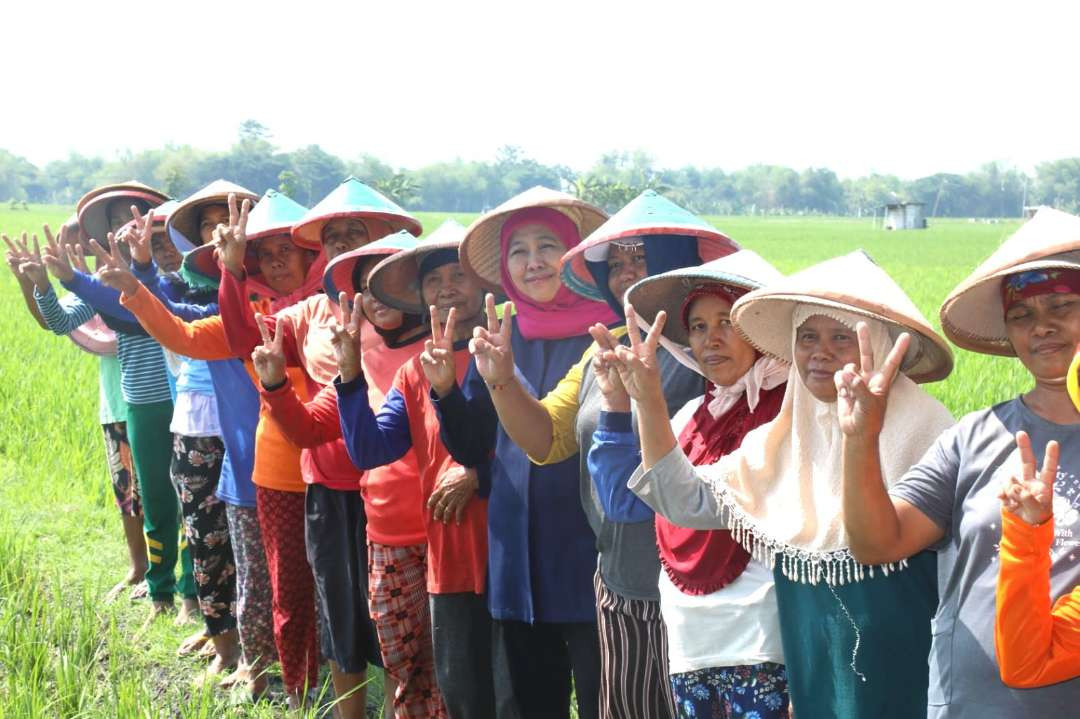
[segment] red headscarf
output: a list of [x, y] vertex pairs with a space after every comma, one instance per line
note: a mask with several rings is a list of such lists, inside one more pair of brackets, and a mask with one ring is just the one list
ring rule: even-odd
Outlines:
[[[271, 300], [270, 312], [274, 313], [322, 291], [322, 280], [327, 261], [325, 253], [320, 251], [312, 262], [307, 271], [303, 282], [297, 289], [286, 295], [279, 295], [265, 281], [261, 274], [248, 276], [247, 285], [249, 289], [260, 296]], [[296, 245], [296, 252], [311, 252], [300, 245]], [[228, 271], [222, 268], [222, 272]]]
[[527, 224], [540, 224], [551, 230], [563, 243], [568, 251], [581, 242], [580, 232], [574, 222], [557, 210], [541, 207], [531, 207], [514, 212], [503, 225], [500, 234], [500, 277], [505, 294], [515, 303], [517, 327], [525, 339], [561, 339], [585, 334], [590, 326], [599, 322], [608, 326], [620, 320], [606, 304], [584, 298], [561, 284], [554, 298], [546, 303], [538, 303], [521, 294], [514, 285], [507, 269], [508, 245], [514, 231]]
[[[655, 523], [661, 564], [674, 585], [686, 594], [699, 595], [709, 594], [731, 583], [744, 571], [751, 556], [726, 530], [696, 530], [678, 527], [657, 513]], [[744, 436], [753, 429], [772, 420], [778, 414], [787, 384], [761, 391], [755, 409], [751, 411], [745, 394], [726, 412], [715, 419], [709, 411], [707, 398], [715, 385], [706, 382], [706, 398], [679, 435], [679, 445], [693, 465], [709, 465], [739, 447]]]
[[1019, 300], [1046, 294], [1080, 294], [1080, 270], [1075, 270], [1056, 268], [1049, 268], [1041, 270], [1034, 270], [1007, 275], [1001, 282], [1002, 308], [1007, 311], [1012, 304]]

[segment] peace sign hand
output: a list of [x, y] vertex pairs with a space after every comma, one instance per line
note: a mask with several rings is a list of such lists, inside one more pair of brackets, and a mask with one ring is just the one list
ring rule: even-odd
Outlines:
[[880, 368], [875, 369], [869, 329], [865, 322], [858, 322], [856, 326], [860, 357], [859, 366], [850, 363], [836, 373], [834, 379], [837, 390], [837, 405], [840, 428], [848, 436], [876, 437], [882, 430], [889, 393], [911, 339], [910, 335], [905, 332], [900, 335]]
[[667, 318], [666, 312], [660, 311], [649, 328], [643, 341], [640, 335], [636, 313], [631, 303], [625, 305], [628, 334], [630, 345], [626, 346], [616, 342], [614, 337], [610, 332], [593, 334], [600, 344], [605, 361], [614, 363], [626, 392], [636, 401], [654, 404], [664, 401], [657, 350], [661, 333]]
[[71, 264], [70, 256], [67, 248], [64, 244], [57, 242], [48, 225], [44, 225], [43, 229], [46, 239], [46, 245], [43, 256], [44, 262], [53, 276], [62, 282], [70, 282], [74, 276], [74, 270]]
[[336, 327], [331, 328], [331, 345], [337, 361], [341, 382], [349, 382], [362, 374], [361, 328], [363, 323], [362, 304], [362, 293], [356, 293], [350, 311], [348, 301], [348, 295], [344, 292], [340, 292], [338, 305], [341, 316]]
[[1022, 467], [1022, 478], [1011, 476], [1003, 489], [998, 496], [1006, 510], [1018, 516], [1029, 525], [1036, 526], [1043, 524], [1052, 517], [1053, 491], [1059, 463], [1060, 447], [1056, 441], [1050, 441], [1046, 447], [1042, 469], [1038, 470], [1030, 439], [1026, 432], [1020, 431], [1015, 436], [1020, 455]]
[[264, 316], [260, 313], [256, 313], [255, 317], [262, 339], [262, 344], [255, 347], [251, 355], [254, 368], [263, 388], [271, 388], [282, 384], [286, 378], [286, 361], [283, 346], [284, 331], [283, 326], [291, 320], [286, 316], [277, 318], [274, 334], [272, 339]]
[[46, 292], [49, 288], [49, 283], [42, 257], [40, 246], [37, 236], [33, 235], [33, 251], [28, 250], [27, 233], [23, 232], [20, 238], [13, 243], [5, 234], [1, 236], [8, 249], [6, 259], [9, 267], [15, 276], [20, 280], [24, 278], [35, 285], [40, 293]]
[[152, 245], [153, 223], [150, 211], [144, 216], [139, 211], [137, 206], [133, 205], [130, 208], [136, 226], [126, 234], [124, 238], [130, 250], [132, 261], [141, 265], [148, 265], [152, 260]]
[[619, 364], [615, 359], [613, 350], [618, 343], [605, 325], [598, 323], [589, 328], [589, 332], [599, 346], [593, 357], [592, 365], [597, 384], [601, 392], [601, 410], [609, 412], [629, 412], [631, 408], [630, 397], [622, 383], [619, 372]]
[[[125, 296], [131, 297], [135, 295], [139, 287], [139, 281], [132, 273], [126, 261], [121, 252], [116, 236], [111, 232], [107, 235], [109, 246], [108, 252], [95, 240], [90, 243], [91, 250], [97, 258], [98, 266], [95, 275], [103, 284], [123, 292]], [[69, 254], [81, 252], [74, 248], [69, 248]]]
[[248, 217], [251, 207], [251, 201], [246, 199], [238, 206], [236, 195], [231, 192], [228, 197], [229, 220], [228, 225], [222, 224], [217, 225], [213, 232], [214, 241], [217, 247], [217, 254], [224, 267], [238, 279], [243, 276], [247, 241], [246, 232]]
[[487, 327], [474, 327], [473, 338], [469, 343], [469, 350], [474, 357], [478, 372], [489, 387], [505, 385], [514, 379], [515, 369], [511, 339], [511, 317], [513, 304], [509, 302], [504, 305], [504, 312], [501, 323], [496, 313], [494, 294], [488, 293], [485, 299], [485, 305], [487, 320]]
[[429, 309], [431, 320], [431, 339], [425, 341], [424, 349], [420, 356], [421, 365], [425, 376], [431, 384], [437, 395], [441, 398], [446, 396], [456, 384], [456, 369], [453, 345], [456, 320], [456, 308], [450, 308], [445, 327], [442, 327], [436, 308], [433, 304]]

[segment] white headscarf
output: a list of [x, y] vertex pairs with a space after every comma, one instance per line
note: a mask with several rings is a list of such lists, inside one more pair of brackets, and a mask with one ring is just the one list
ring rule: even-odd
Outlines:
[[[736, 539], [768, 566], [778, 560], [785, 575], [793, 580], [814, 583], [823, 580], [833, 585], [861, 579], [866, 568], [853, 560], [844, 528], [842, 500], [843, 436], [838, 423], [837, 404], [818, 401], [804, 385], [795, 366], [791, 367], [784, 401], [776, 419], [748, 433], [738, 450], [711, 466], [697, 468], [718, 499]], [[901, 373], [893, 382], [879, 444], [882, 473], [887, 488], [897, 481], [954, 420], [946, 408]], [[885, 324], [849, 312], [800, 303], [792, 311], [792, 337], [809, 316], [825, 315], [854, 330], [857, 321], [865, 322], [870, 330], [875, 366], [881, 365], [893, 344]]]

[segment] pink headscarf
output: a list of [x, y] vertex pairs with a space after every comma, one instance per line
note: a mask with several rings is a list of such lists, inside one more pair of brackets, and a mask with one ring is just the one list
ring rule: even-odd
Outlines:
[[562, 339], [585, 334], [590, 326], [598, 322], [608, 325], [621, 321], [605, 303], [590, 300], [576, 294], [561, 284], [554, 298], [546, 303], [538, 303], [521, 294], [515, 286], [507, 271], [508, 243], [515, 230], [527, 224], [540, 224], [550, 229], [563, 243], [568, 251], [581, 242], [580, 232], [574, 222], [557, 210], [541, 207], [533, 207], [515, 211], [503, 225], [500, 234], [500, 275], [504, 293], [515, 303], [517, 327], [525, 339]]

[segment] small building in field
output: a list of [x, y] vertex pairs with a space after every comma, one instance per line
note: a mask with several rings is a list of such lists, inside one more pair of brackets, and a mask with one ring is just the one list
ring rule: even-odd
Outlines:
[[890, 230], [925, 229], [927, 225], [924, 209], [926, 203], [918, 202], [897, 202], [887, 204], [884, 209], [883, 229]]

